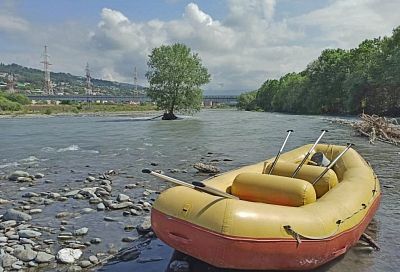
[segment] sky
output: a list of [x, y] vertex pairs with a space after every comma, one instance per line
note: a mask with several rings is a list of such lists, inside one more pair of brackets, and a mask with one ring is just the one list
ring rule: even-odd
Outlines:
[[362, 40], [391, 35], [392, 30], [400, 24], [400, 1], [396, 0], [195, 0], [55, 0], [0, 0], [0, 63], [15, 63], [29, 67], [42, 69], [41, 59], [44, 45], [48, 46], [52, 71], [69, 73], [83, 76], [88, 62], [93, 77], [109, 80], [133, 83], [134, 66], [138, 69], [139, 85], [147, 86], [146, 74], [148, 57], [152, 49], [159, 46], [177, 43], [185, 44], [198, 54], [211, 75], [211, 82], [203, 87], [206, 94], [235, 94], [256, 89], [267, 79], [278, 78], [286, 73], [303, 71], [325, 48], [355, 48]]

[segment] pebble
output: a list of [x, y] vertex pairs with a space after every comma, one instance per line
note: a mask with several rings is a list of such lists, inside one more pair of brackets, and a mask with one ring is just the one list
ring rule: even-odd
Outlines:
[[6, 253], [1, 254], [2, 258], [1, 256], [2, 262], [2, 266], [5, 268], [11, 267], [12, 264], [18, 261], [18, 259], [10, 254]]
[[74, 265], [69, 267], [68, 267], [67, 271], [70, 272], [77, 272], [82, 271], [82, 268], [80, 266]]
[[118, 202], [123, 202], [130, 201], [130, 197], [128, 195], [122, 194], [118, 194], [117, 199]]
[[93, 244], [98, 244], [102, 242], [103, 241], [99, 238], [94, 238], [90, 240], [90, 243]]
[[74, 214], [70, 212], [65, 212], [67, 211], [63, 212], [57, 213], [55, 217], [57, 218], [61, 218], [70, 217]]
[[125, 185], [125, 188], [128, 189], [133, 189], [137, 187], [137, 185], [135, 184], [129, 184]]
[[150, 216], [146, 216], [145, 218], [144, 216], [144, 221], [136, 227], [138, 233], [141, 234], [145, 234], [151, 231], [151, 220]]
[[14, 250], [13, 255], [17, 258], [22, 261], [27, 262], [31, 261], [35, 259], [37, 255], [37, 252], [31, 249], [31, 247], [27, 245], [25, 245], [24, 249], [22, 249], [18, 248]]
[[15, 180], [18, 182], [32, 182], [33, 181], [31, 177], [19, 177]]
[[80, 262], [79, 265], [80, 267], [85, 268], [90, 266], [93, 264], [88, 260], [84, 260]]
[[27, 192], [23, 194], [22, 197], [27, 198], [35, 197], [39, 197], [40, 195], [38, 193], [32, 192]]
[[174, 260], [174, 261], [170, 263], [169, 268], [171, 271], [172, 272], [190, 272], [190, 267], [188, 262], [186, 261], [178, 260]]
[[92, 176], [88, 176], [86, 179], [87, 181], [92, 182], [96, 180], [96, 178]]
[[83, 213], [85, 214], [90, 213], [94, 211], [92, 208], [83, 208], [82, 210], [82, 214]]
[[6, 220], [8, 221], [1, 222], [0, 225], [0, 229], [6, 229], [11, 227], [15, 227], [17, 225], [17, 221], [13, 220]]
[[77, 229], [74, 234], [77, 236], [82, 236], [87, 234], [89, 229], [86, 227], [82, 227], [84, 228]]
[[36, 173], [34, 176], [35, 178], [40, 179], [44, 177], [45, 175], [41, 173]]
[[105, 205], [103, 203], [99, 203], [97, 206], [97, 210], [100, 211], [106, 210], [104, 209], [106, 208]]
[[89, 256], [89, 261], [94, 264], [97, 264], [99, 261], [97, 257], [93, 255]]
[[35, 259], [36, 262], [39, 263], [48, 263], [55, 259], [55, 256], [51, 254], [41, 251], [39, 251]]
[[102, 200], [101, 199], [96, 197], [97, 198], [90, 198], [89, 201], [90, 204], [98, 204], [102, 202]]
[[132, 242], [136, 241], [139, 237], [123, 237], [122, 240], [122, 242]]
[[6, 204], [10, 203], [10, 201], [5, 199], [0, 198], [0, 205]]
[[29, 209], [29, 214], [35, 214], [42, 213], [42, 209], [31, 209], [30, 211]]
[[104, 221], [112, 222], [117, 221], [117, 219], [110, 217], [104, 217]]
[[29, 177], [29, 173], [24, 171], [16, 171], [14, 172], [7, 178], [11, 181], [15, 181], [20, 177]]
[[20, 230], [19, 232], [18, 230], [18, 235], [23, 238], [36, 238], [42, 235], [42, 233], [32, 230]]

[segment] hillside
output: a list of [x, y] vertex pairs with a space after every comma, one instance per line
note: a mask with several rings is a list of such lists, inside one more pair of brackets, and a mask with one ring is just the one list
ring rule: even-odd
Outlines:
[[[15, 80], [15, 88], [22, 93], [37, 93], [42, 89], [43, 81], [43, 71], [41, 70], [26, 67], [16, 64], [6, 64], [0, 63], [0, 87], [3, 91], [7, 89], [6, 84], [8, 81], [8, 74], [14, 74]], [[53, 84], [54, 84], [54, 93], [61, 93], [66, 95], [71, 94], [85, 94], [85, 83], [86, 79], [84, 77], [72, 75], [68, 73], [57, 73], [51, 72], [50, 76]], [[121, 95], [132, 95], [134, 91], [134, 85], [92, 78], [91, 80], [93, 85], [93, 92], [98, 94]], [[144, 87], [138, 86], [138, 91], [143, 91]]]

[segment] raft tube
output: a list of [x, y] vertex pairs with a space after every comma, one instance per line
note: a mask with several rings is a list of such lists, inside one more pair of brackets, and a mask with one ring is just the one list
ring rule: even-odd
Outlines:
[[[219, 197], [182, 186], [173, 187], [163, 192], [154, 203], [151, 216], [152, 226], [158, 238], [175, 249], [217, 267], [250, 270], [306, 270], [315, 268], [343, 254], [358, 241], [378, 208], [381, 195], [379, 181], [368, 163], [354, 150], [350, 149], [336, 164], [315, 186], [310, 185], [324, 168], [317, 166], [305, 165], [293, 180], [290, 175], [312, 145], [306, 145], [281, 155], [280, 159], [272, 175], [266, 174], [273, 159], [237, 169], [206, 180], [205, 185], [239, 196], [238, 200]], [[318, 144], [314, 152], [323, 152], [328, 159], [332, 160], [346, 147], [340, 146]]]

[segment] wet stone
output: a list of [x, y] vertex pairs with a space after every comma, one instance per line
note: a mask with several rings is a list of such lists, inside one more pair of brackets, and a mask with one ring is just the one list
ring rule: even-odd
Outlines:
[[79, 249], [65, 248], [60, 250], [59, 250], [56, 257], [58, 261], [62, 263], [71, 264], [73, 263], [81, 257], [82, 253], [83, 252]]
[[130, 201], [130, 197], [127, 195], [123, 194], [119, 194], [117, 198], [118, 203], [119, 202], [123, 202]]
[[190, 272], [190, 267], [188, 262], [186, 261], [178, 260], [174, 260], [174, 261], [170, 263], [169, 268], [171, 271], [172, 272]]
[[77, 229], [74, 234], [77, 236], [82, 236], [87, 234], [89, 230], [88, 228], [84, 227], [83, 228]]
[[12, 209], [9, 209], [3, 216], [3, 220], [14, 220], [19, 222], [22, 221], [30, 221], [32, 218], [29, 214]]
[[103, 203], [99, 203], [97, 206], [97, 210], [100, 211], [106, 210], [104, 209], [106, 208], [105, 205]]
[[99, 261], [97, 257], [93, 255], [91, 256], [89, 256], [89, 261], [94, 264], [97, 264]]
[[90, 240], [90, 243], [93, 244], [98, 244], [102, 242], [103, 241], [99, 238], [94, 238]]
[[31, 261], [35, 259], [37, 255], [37, 252], [32, 250], [29, 246], [25, 246], [25, 248], [23, 249], [15, 249], [13, 253], [14, 256], [18, 258], [18, 259], [22, 261], [27, 262]]
[[23, 238], [36, 238], [42, 235], [42, 233], [32, 230], [20, 230], [19, 232], [18, 230], [18, 235]]
[[8, 178], [8, 179], [12, 181], [16, 181], [19, 177], [29, 177], [29, 173], [24, 171], [16, 171], [12, 173]]
[[55, 258], [55, 256], [51, 254], [41, 251], [39, 251], [35, 259], [36, 262], [39, 263], [48, 263], [54, 260]]
[[137, 237], [123, 237], [122, 240], [122, 242], [129, 242], [127, 243], [132, 242], [133, 242], [137, 240], [139, 238]]
[[93, 264], [88, 260], [84, 260], [80, 262], [79, 265], [80, 267], [85, 268], [90, 266]]
[[38, 173], [34, 174], [34, 176], [36, 179], [40, 179], [44, 177], [45, 175], [41, 173]]

